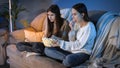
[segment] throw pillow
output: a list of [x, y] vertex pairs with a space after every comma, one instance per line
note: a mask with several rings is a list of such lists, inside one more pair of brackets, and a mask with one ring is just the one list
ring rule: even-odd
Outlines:
[[25, 42], [41, 42], [42, 40], [42, 39], [44, 32], [37, 32], [28, 30], [24, 30], [25, 36]]
[[34, 28], [35, 29], [37, 30], [35, 31], [42, 31], [44, 23], [45, 20], [47, 15], [46, 12], [44, 13], [42, 13], [35, 18], [31, 23], [30, 26]]

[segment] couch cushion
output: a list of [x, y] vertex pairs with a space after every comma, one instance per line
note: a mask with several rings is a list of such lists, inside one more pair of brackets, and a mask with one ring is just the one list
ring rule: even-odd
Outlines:
[[65, 18], [69, 23], [72, 19], [72, 15], [71, 10], [70, 8], [65, 8], [67, 9], [61, 9], [60, 11], [62, 19], [63, 18]]
[[21, 30], [17, 30], [10, 33], [13, 39], [14, 38], [15, 40], [24, 41], [25, 37], [24, 36], [24, 30], [23, 29]]
[[30, 26], [34, 28], [35, 29], [37, 30], [35, 31], [42, 31], [43, 27], [43, 24], [47, 14], [46, 13], [45, 11], [44, 13], [42, 13], [36, 17], [35, 18], [31, 23]]
[[12, 68], [65, 68], [65, 66], [64, 66], [60, 63], [56, 62], [56, 61], [51, 59], [44, 56], [32, 56], [26, 57], [26, 53], [24, 52], [20, 52], [16, 49], [16, 45], [12, 44], [10, 45], [8, 45], [7, 50], [7, 55], [9, 56], [10, 66]]
[[36, 31], [31, 27], [30, 27], [23, 29], [14, 31], [10, 33], [10, 38], [9, 36], [10, 42], [10, 43], [14, 43], [21, 42], [25, 41], [25, 35], [24, 30]]
[[42, 39], [44, 32], [39, 32], [27, 30], [24, 30], [25, 36], [25, 42], [41, 42], [42, 40]]

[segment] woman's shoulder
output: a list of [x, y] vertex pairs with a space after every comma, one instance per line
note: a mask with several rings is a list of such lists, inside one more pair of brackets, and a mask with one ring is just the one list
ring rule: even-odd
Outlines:
[[96, 34], [96, 29], [94, 24], [92, 23], [94, 22], [89, 22], [89, 27], [92, 34], [94, 34], [92, 33]]
[[90, 27], [93, 28], [95, 28], [95, 24], [94, 26], [93, 22], [89, 21], [91, 22], [88, 22]]

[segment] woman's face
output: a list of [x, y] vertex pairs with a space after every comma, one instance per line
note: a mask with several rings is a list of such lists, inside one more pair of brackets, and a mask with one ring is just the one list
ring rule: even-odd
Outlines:
[[77, 11], [73, 8], [72, 9], [72, 17], [74, 22], [78, 23], [82, 21], [82, 15]]
[[51, 22], [55, 22], [55, 14], [53, 12], [49, 11], [47, 12], [48, 16], [48, 17], [50, 21]]

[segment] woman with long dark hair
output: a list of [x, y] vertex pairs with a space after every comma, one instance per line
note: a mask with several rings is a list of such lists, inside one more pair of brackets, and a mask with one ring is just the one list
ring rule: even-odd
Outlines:
[[55, 5], [52, 5], [48, 8], [47, 13], [47, 24], [45, 25], [47, 25], [45, 29], [46, 29], [45, 34], [44, 36], [47, 37], [52, 37], [50, 36], [54, 35], [63, 39], [66, 40], [68, 39], [68, 35], [67, 35], [70, 29], [68, 24], [69, 24], [66, 20], [61, 17], [60, 10], [58, 6], [54, 4]]
[[[54, 4], [50, 6], [47, 11], [47, 21], [46, 21], [44, 26], [45, 26], [44, 30], [44, 34], [43, 37], [47, 37], [48, 38], [53, 37], [51, 38], [55, 37], [59, 37], [59, 38], [67, 41], [68, 39], [68, 33], [70, 29], [68, 21], [67, 21], [61, 17], [60, 10], [58, 6]], [[21, 42], [17, 43], [17, 48], [21, 51], [26, 51], [30, 53], [27, 55], [27, 56], [38, 53], [43, 54], [44, 54], [44, 47], [45, 47], [42, 42]]]

